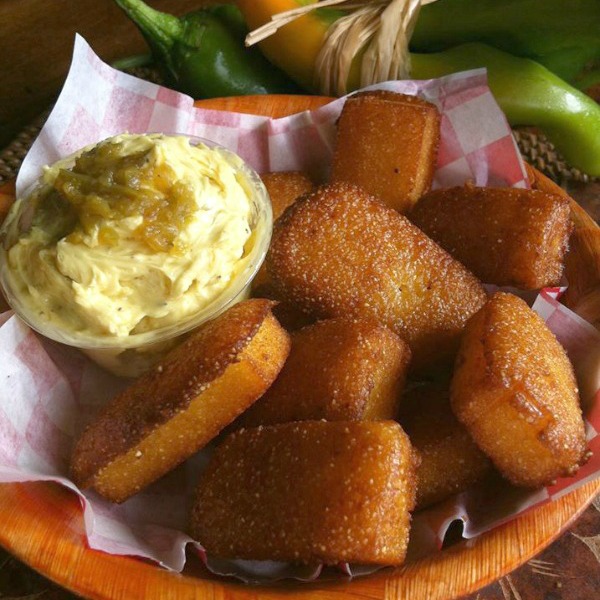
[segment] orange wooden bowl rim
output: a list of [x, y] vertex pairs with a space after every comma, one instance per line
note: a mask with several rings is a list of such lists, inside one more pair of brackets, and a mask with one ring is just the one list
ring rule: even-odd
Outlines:
[[[510, 522], [468, 541], [396, 569], [384, 569], [373, 575], [353, 580], [319, 581], [307, 584], [286, 581], [272, 586], [245, 586], [232, 580], [216, 578], [204, 572], [199, 576], [172, 573], [135, 558], [111, 555], [89, 549], [85, 540], [80, 502], [74, 494], [54, 483], [0, 484], [0, 543], [10, 552], [50, 579], [84, 597], [103, 600], [174, 599], [221, 599], [254, 600], [258, 598], [301, 597], [306, 600], [352, 598], [409, 598], [413, 600], [449, 600], [475, 591], [518, 567], [551, 543], [582, 513], [600, 491], [600, 480], [589, 483], [557, 500], [531, 510]], [[317, 107], [327, 102], [326, 98], [306, 96], [267, 96], [217, 99], [197, 102], [202, 107], [275, 116], [282, 116]], [[599, 270], [598, 252], [584, 243], [590, 231], [596, 241], [598, 228], [579, 206], [573, 205], [576, 232], [586, 230], [583, 244], [594, 260], [593, 266]], [[536, 187], [564, 194], [558, 187], [534, 170], [528, 169]], [[586, 276], [582, 295], [598, 284], [596, 273]], [[10, 195], [10, 188], [5, 188], [0, 195]]]

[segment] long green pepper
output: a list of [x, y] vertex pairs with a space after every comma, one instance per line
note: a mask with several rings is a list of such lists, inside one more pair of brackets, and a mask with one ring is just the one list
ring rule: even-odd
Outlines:
[[257, 48], [246, 49], [243, 42], [248, 30], [237, 7], [230, 5], [211, 6], [188, 14], [180, 18], [153, 9], [140, 0], [114, 0], [139, 28], [151, 49], [156, 61], [162, 68], [169, 85], [198, 99], [203, 98], [260, 94], [297, 93], [300, 89], [285, 74], [266, 60]]
[[600, 81], [600, 0], [440, 0], [422, 7], [410, 43], [413, 52], [435, 52], [464, 43], [475, 42], [484, 43], [515, 55], [535, 60], [566, 81], [583, 90], [596, 81]]
[[429, 54], [411, 54], [412, 68], [411, 74], [414, 78], [423, 79], [435, 78], [459, 71], [486, 66], [489, 87], [512, 125], [532, 125], [541, 128], [561, 152], [568, 163], [593, 176], [600, 176], [600, 106], [591, 98], [568, 84], [541, 65], [529, 59], [517, 57], [483, 44], [471, 43], [457, 46], [440, 52]]

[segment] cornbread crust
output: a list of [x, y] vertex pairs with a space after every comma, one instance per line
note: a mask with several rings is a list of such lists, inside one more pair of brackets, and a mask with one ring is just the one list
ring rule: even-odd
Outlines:
[[[265, 173], [260, 176], [268, 192], [271, 202], [273, 214], [273, 221], [275, 221], [283, 212], [290, 205], [299, 197], [311, 191], [315, 187], [310, 179], [305, 173], [298, 171], [284, 171], [282, 172], [271, 172]], [[257, 290], [262, 286], [269, 286], [269, 279], [265, 265], [263, 264], [256, 275], [252, 283], [252, 289]]]
[[572, 226], [569, 199], [537, 190], [506, 188], [482, 188], [468, 185], [433, 191], [421, 198], [408, 216], [410, 220], [484, 282], [499, 285], [515, 286], [524, 289], [536, 289], [560, 284]]
[[239, 418], [238, 423], [248, 427], [305, 420], [351, 421], [356, 420], [382, 420], [395, 418], [410, 359], [410, 350], [407, 344], [387, 328], [372, 320], [338, 318], [318, 322], [293, 333], [291, 352], [278, 378], [262, 397]]
[[407, 212], [421, 196], [430, 189], [435, 169], [440, 136], [440, 115], [435, 105], [415, 96], [380, 90], [356, 93], [346, 100], [338, 124], [337, 140], [332, 167], [331, 181], [352, 183], [360, 186], [383, 201], [386, 205], [403, 213]]
[[290, 348], [289, 337], [271, 313], [273, 302], [260, 298], [239, 303], [203, 327], [170, 353], [159, 366], [144, 375], [111, 401], [77, 441], [71, 459], [71, 476], [79, 487], [92, 487], [110, 501], [121, 502], [164, 474], [204, 446], [260, 396], [274, 380], [286, 359]]
[[298, 171], [283, 171], [279, 172], [270, 172], [261, 174], [260, 176], [270, 196], [273, 212], [274, 221], [278, 218], [288, 206], [292, 204], [299, 197], [311, 191], [315, 187], [312, 181], [305, 173]]
[[500, 472], [515, 485], [535, 488], [551, 484], [557, 477], [572, 476], [587, 459], [585, 430], [573, 368], [564, 350], [542, 319], [519, 298], [511, 294], [497, 293], [469, 320], [463, 335], [451, 387], [451, 403], [454, 413], [471, 434], [478, 445], [491, 459]]
[[479, 281], [469, 271], [405, 218], [356, 186], [344, 182], [323, 186], [298, 200], [284, 212], [275, 225], [271, 246], [267, 256], [267, 266], [278, 297], [319, 318], [342, 317], [376, 319], [409, 343], [413, 357], [411, 368], [423, 368], [438, 360], [453, 356], [457, 349], [460, 334], [468, 318], [484, 304], [487, 295]]
[[407, 436], [398, 424], [390, 421], [370, 422], [339, 422], [305, 421], [243, 430], [231, 434], [215, 452], [201, 476], [192, 510], [190, 532], [212, 556], [261, 560], [267, 559], [303, 563], [318, 561], [330, 564], [346, 561], [366, 564], [399, 565], [404, 561], [408, 539], [411, 511], [414, 507], [416, 459]]
[[443, 500], [448, 497], [463, 491], [481, 479], [491, 468], [491, 462], [477, 446], [466, 429], [455, 417], [450, 406], [450, 393], [447, 385], [431, 383], [418, 386], [406, 393], [401, 400], [399, 421], [410, 439], [411, 443], [422, 460], [417, 472], [417, 509], [421, 509]]

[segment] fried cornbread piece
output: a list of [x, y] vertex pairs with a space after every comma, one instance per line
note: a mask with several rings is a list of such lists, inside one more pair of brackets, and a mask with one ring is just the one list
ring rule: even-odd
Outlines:
[[568, 199], [557, 195], [535, 190], [507, 188], [483, 188], [465, 184], [465, 186], [433, 191], [421, 198], [409, 215], [409, 219], [483, 281], [487, 283], [533, 289], [558, 285], [562, 277], [564, 259], [572, 226]]
[[304, 312], [299, 307], [280, 299], [270, 283], [259, 286], [251, 292], [254, 297], [263, 298], [267, 298], [275, 301], [276, 303], [273, 308], [273, 313], [281, 325], [289, 332], [296, 331], [306, 326], [314, 323], [316, 319], [310, 315]]
[[289, 352], [289, 338], [271, 313], [272, 301], [256, 299], [239, 303], [203, 327], [170, 353], [159, 366], [141, 377], [111, 401], [79, 438], [73, 451], [70, 468], [73, 481], [82, 488], [93, 487], [99, 494], [114, 502], [123, 501], [166, 473], [205, 445], [269, 388], [279, 372]]
[[202, 544], [211, 555], [224, 558], [269, 559], [303, 563], [319, 561], [329, 565], [344, 561], [366, 564], [397, 565], [404, 561], [410, 525], [410, 511], [414, 508], [416, 459], [407, 436], [398, 424], [390, 421], [370, 422], [339, 422], [306, 421], [241, 430], [231, 434], [215, 452], [200, 479], [191, 515], [191, 535]]
[[292, 334], [292, 348], [288, 359], [277, 379], [262, 398], [240, 417], [239, 422], [245, 426], [267, 425], [292, 421], [324, 419], [330, 421], [382, 420], [395, 418], [400, 394], [403, 387], [410, 358], [410, 350], [407, 344], [387, 328], [374, 321], [338, 318], [318, 322]]
[[399, 421], [410, 439], [411, 443], [420, 456], [421, 463], [417, 471], [417, 509], [421, 509], [443, 500], [448, 497], [463, 491], [483, 477], [491, 469], [491, 462], [478, 447], [462, 424], [455, 418], [450, 406], [448, 386], [433, 383], [421, 385], [412, 389], [402, 397]]
[[359, 92], [347, 99], [338, 122], [337, 142], [333, 160], [331, 182], [343, 181], [361, 186], [368, 192], [382, 199], [386, 205], [403, 213], [407, 212], [420, 197], [430, 189], [435, 168], [440, 135], [440, 115], [434, 105], [417, 97], [386, 91]]
[[[271, 172], [262, 174], [261, 178], [270, 196], [273, 214], [273, 222], [277, 219], [289, 205], [291, 205], [298, 197], [311, 191], [315, 186], [307, 175], [298, 171], [286, 171], [284, 172]], [[263, 264], [254, 279], [252, 284], [253, 290], [258, 288], [263, 285], [268, 284], [269, 280], [265, 265]]]
[[458, 346], [458, 339], [467, 319], [483, 305], [486, 295], [479, 281], [468, 271], [404, 217], [358, 187], [346, 182], [323, 186], [298, 200], [284, 212], [275, 225], [271, 247], [267, 257], [267, 266], [279, 297], [320, 318], [342, 316], [377, 319], [410, 344], [413, 357], [412, 367], [419, 368], [454, 353]]
[[468, 322], [463, 335], [451, 388], [451, 400], [453, 411], [471, 434], [478, 445], [492, 460], [500, 472], [516, 486], [537, 487], [549, 484], [558, 477], [573, 475], [587, 458], [585, 434], [577, 387], [572, 367], [564, 350], [540, 317], [521, 299], [511, 294], [497, 293]]
[[287, 171], [283, 172], [271, 172], [262, 174], [261, 178], [270, 196], [272, 205], [274, 219], [277, 219], [289, 205], [290, 205], [300, 196], [310, 192], [314, 186], [311, 179], [304, 173], [299, 171]]

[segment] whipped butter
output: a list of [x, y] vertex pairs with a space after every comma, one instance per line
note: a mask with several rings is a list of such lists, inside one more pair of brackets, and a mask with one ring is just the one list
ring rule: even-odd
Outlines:
[[6, 282], [31, 322], [38, 321], [83, 339], [121, 339], [171, 326], [204, 309], [223, 293], [232, 280], [242, 270], [255, 237], [252, 225], [256, 210], [251, 187], [240, 169], [242, 162], [236, 155], [202, 145], [192, 146], [186, 137], [157, 134], [141, 135], [123, 134], [106, 140], [72, 158], [46, 168], [41, 183], [28, 199], [29, 207], [24, 211], [14, 211], [10, 219], [19, 218], [19, 237], [5, 236]]

